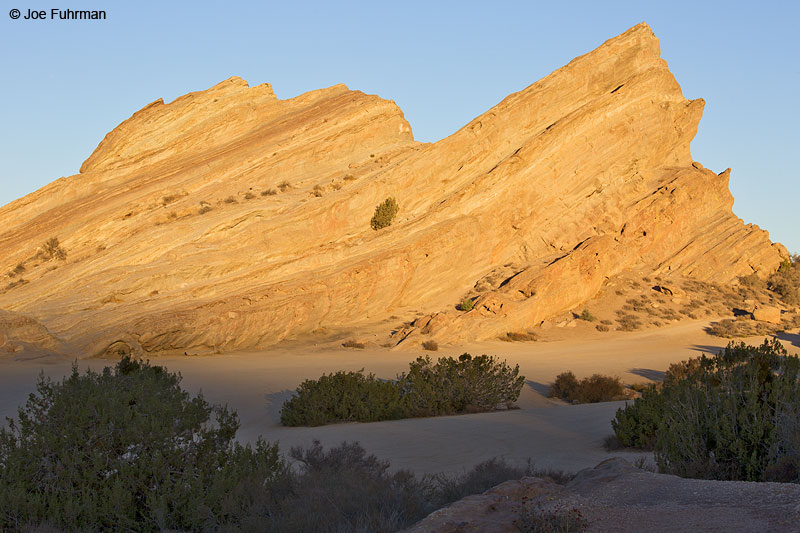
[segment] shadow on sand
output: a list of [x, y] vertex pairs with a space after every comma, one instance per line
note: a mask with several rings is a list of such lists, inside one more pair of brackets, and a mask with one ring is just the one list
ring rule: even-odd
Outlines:
[[698, 345], [696, 344], [691, 347], [692, 350], [711, 356], [717, 355], [719, 352], [724, 350], [724, 347], [709, 345]]
[[288, 390], [289, 389], [278, 392], [266, 394], [264, 396], [266, 403], [266, 410], [269, 417], [277, 423], [280, 423], [280, 412], [284, 402], [290, 399], [296, 391]]
[[632, 374], [637, 375], [647, 379], [651, 381], [663, 381], [665, 376], [665, 371], [661, 371], [650, 369], [635, 368], [628, 371]]
[[525, 384], [544, 397], [548, 397], [551, 388], [551, 384], [540, 383], [530, 380], [526, 380]]
[[775, 335], [779, 340], [789, 342], [794, 346], [800, 348], [800, 333], [796, 333], [780, 332]]

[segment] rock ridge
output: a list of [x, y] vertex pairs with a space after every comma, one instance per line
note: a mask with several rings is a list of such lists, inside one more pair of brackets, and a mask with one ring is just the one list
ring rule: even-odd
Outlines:
[[[639, 24], [503, 101], [446, 138], [431, 144], [415, 142], [409, 124], [395, 103], [339, 85], [280, 101], [267, 83], [252, 88], [238, 76], [167, 103], [157, 99], [111, 131], [82, 165], [80, 174], [59, 180], [0, 209], [0, 267], [6, 272], [23, 269], [0, 294], [0, 308], [29, 315], [90, 357], [126, 349], [137, 353], [206, 352], [261, 348], [318, 331], [378, 326], [393, 315], [423, 314], [414, 324], [393, 334], [395, 345], [430, 335], [442, 342], [479, 340], [533, 325], [590, 299], [607, 279], [630, 269], [725, 283], [751, 273], [768, 276], [789, 254], [756, 225], [746, 225], [732, 213], [733, 199], [728, 189], [729, 170], [716, 174], [693, 160], [689, 151], [705, 102], [685, 99], [661, 54], [658, 40], [647, 24]], [[368, 226], [374, 207], [391, 195], [401, 207], [393, 226], [375, 232]], [[66, 260], [43, 258], [38, 250], [52, 236], [66, 249]], [[464, 313], [453, 308], [465, 295], [475, 299], [474, 310]], [[480, 282], [504, 271], [508, 276], [494, 285]]]

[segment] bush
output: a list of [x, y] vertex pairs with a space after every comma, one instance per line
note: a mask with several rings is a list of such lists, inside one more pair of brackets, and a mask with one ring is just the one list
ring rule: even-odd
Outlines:
[[[407, 471], [390, 472], [388, 462], [378, 460], [374, 455], [368, 455], [358, 443], [345, 443], [325, 451], [317, 440], [307, 449], [293, 447], [289, 455], [299, 463], [301, 469], [295, 478], [290, 495], [284, 500], [276, 516], [272, 519], [277, 531], [329, 531], [333, 532], [364, 531], [386, 532], [400, 530], [413, 524], [435, 510], [430, 484], [425, 480], [417, 480], [413, 474]], [[263, 529], [262, 525], [254, 530]]]
[[782, 263], [777, 272], [770, 277], [767, 282], [768, 289], [776, 293], [787, 305], [800, 305], [800, 256], [794, 255], [791, 260], [787, 260]]
[[529, 476], [551, 479], [558, 484], [565, 484], [574, 476], [559, 470], [536, 469], [530, 458], [525, 466], [519, 466], [510, 464], [501, 458], [492, 458], [476, 465], [470, 470], [460, 475], [448, 476], [440, 473], [432, 478], [435, 483], [434, 491], [437, 507], [443, 506], [473, 494], [480, 494], [508, 480], [518, 480], [524, 477]]
[[434, 340], [427, 340], [429, 341], [424, 341], [422, 344], [423, 349], [429, 351], [438, 351], [438, 343]]
[[222, 523], [236, 524], [244, 511], [243, 503], [232, 507], [227, 497], [249, 480], [267, 489], [287, 475], [287, 467], [276, 448], [259, 441], [255, 448], [243, 447], [233, 441], [239, 425], [237, 415], [224, 407], [208, 405], [201, 395], [193, 397], [179, 387], [180, 376], [155, 366], [125, 357], [113, 369], [107, 368], [100, 373], [88, 370], [82, 376], [74, 364], [71, 375], [56, 383], [40, 375], [36, 391], [18, 411], [18, 420], [9, 420], [7, 429], [0, 429], [0, 527], [18, 530], [27, 525], [45, 523], [68, 530], [123, 529], [142, 531], [172, 529], [206, 529]]
[[370, 225], [373, 230], [378, 230], [390, 226], [399, 209], [397, 202], [393, 197], [388, 197], [384, 202], [376, 206], [374, 214], [370, 222]]
[[402, 374], [394, 381], [380, 381], [372, 374], [364, 375], [363, 370], [358, 372], [340, 372], [323, 376], [317, 380], [306, 380], [298, 387], [296, 395], [285, 402], [281, 410], [281, 424], [293, 426], [304, 425], [315, 426], [334, 422], [355, 421], [365, 422], [421, 416], [429, 416], [486, 411], [512, 407], [518, 398], [524, 383], [524, 377], [520, 376], [518, 365], [512, 368], [490, 356], [473, 357], [465, 352], [457, 360], [451, 357], [441, 358], [434, 364], [428, 356], [418, 358], [409, 365], [409, 372]]
[[579, 383], [573, 372], [569, 371], [561, 373], [557, 376], [550, 390], [549, 397], [558, 398], [567, 401], [572, 402], [572, 399], [576, 397]]
[[596, 320], [596, 317], [593, 315], [591, 313], [588, 309], [584, 309], [580, 315], [577, 317], [580, 319], [586, 321], [592, 322]]
[[365, 348], [365, 344], [358, 342], [354, 340], [347, 340], [349, 341], [345, 341], [342, 345], [344, 347], [352, 348], [363, 349]]
[[262, 190], [260, 194], [262, 196], [270, 196], [277, 195], [278, 193], [275, 189], [269, 188], [268, 189]]
[[597, 374], [583, 379], [579, 382], [572, 372], [566, 372], [558, 375], [551, 389], [549, 396], [558, 398], [571, 403], [595, 403], [625, 399], [625, 390], [619, 378], [614, 378]]
[[287, 426], [317, 426], [337, 422], [368, 422], [403, 418], [408, 416], [408, 406], [400, 388], [393, 382], [379, 380], [372, 374], [364, 375], [363, 370], [356, 372], [347, 372], [341, 371], [328, 375], [324, 375], [317, 380], [306, 380], [297, 388], [296, 395], [284, 403], [281, 410], [281, 424]]
[[732, 480], [762, 481], [771, 478], [791, 477], [791, 472], [800, 470], [800, 456], [794, 442], [799, 442], [800, 390], [800, 360], [795, 356], [788, 356], [779, 341], [773, 339], [757, 347], [731, 343], [714, 357], [703, 356], [696, 362], [686, 362], [676, 370], [660, 390], [653, 388], [624, 409], [620, 409], [612, 425], [622, 444], [654, 443], [656, 461], [661, 471], [686, 477]]
[[472, 299], [470, 298], [466, 298], [459, 304], [458, 309], [462, 311], [467, 312], [471, 311], [474, 307], [474, 303]]
[[57, 237], [50, 237], [42, 246], [42, 253], [47, 260], [54, 260], [52, 259], [65, 260], [66, 258], [66, 252], [61, 245]]
[[500, 339], [509, 342], [519, 342], [536, 341], [537, 337], [536, 333], [530, 331], [526, 332], [507, 332], [505, 336], [501, 336]]
[[398, 382], [408, 400], [412, 416], [434, 416], [470, 412], [493, 411], [499, 407], [510, 408], [519, 397], [525, 378], [519, 375], [518, 364], [513, 368], [491, 356], [485, 355], [473, 357], [467, 352], [455, 359], [451, 357], [441, 358], [434, 365], [428, 356], [418, 358], [410, 364], [409, 372], [400, 376]]

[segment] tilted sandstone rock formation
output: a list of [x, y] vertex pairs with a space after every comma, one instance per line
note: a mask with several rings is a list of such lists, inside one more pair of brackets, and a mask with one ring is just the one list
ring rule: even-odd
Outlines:
[[[727, 171], [718, 175], [692, 161], [689, 148], [703, 109], [703, 100], [687, 101], [660, 55], [659, 43], [648, 26], [642, 23], [505, 100], [447, 138], [432, 144], [414, 143], [410, 127], [395, 103], [337, 86], [278, 101], [268, 84], [250, 88], [239, 77], [168, 103], [153, 102], [109, 133], [75, 176], [63, 178], [0, 209], [0, 267], [15, 277], [0, 296], [0, 308], [27, 313], [89, 355], [131, 350], [135, 352], [231, 350], [265, 346], [323, 328], [330, 331], [379, 323], [392, 315], [415, 312], [426, 314], [413, 327], [395, 334], [396, 343], [425, 332], [442, 341], [486, 338], [540, 321], [575, 306], [594, 295], [606, 279], [631, 268], [721, 282], [754, 272], [769, 274], [787, 254], [782, 246], [770, 243], [767, 233], [733, 216]], [[395, 196], [401, 208], [393, 226], [374, 232], [368, 225], [376, 204]], [[453, 308], [466, 295], [476, 296], [475, 309], [464, 314]], [[59, 259], [42, 243], [56, 236], [67, 258]]]

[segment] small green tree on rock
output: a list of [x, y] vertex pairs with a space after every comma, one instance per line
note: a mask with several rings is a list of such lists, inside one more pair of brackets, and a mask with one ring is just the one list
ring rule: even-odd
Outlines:
[[370, 222], [370, 225], [373, 230], [378, 230], [390, 226], [398, 211], [399, 207], [396, 201], [393, 197], [389, 197], [375, 208], [375, 212]]

